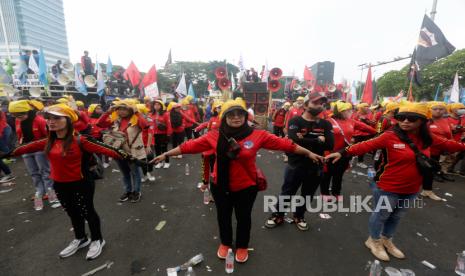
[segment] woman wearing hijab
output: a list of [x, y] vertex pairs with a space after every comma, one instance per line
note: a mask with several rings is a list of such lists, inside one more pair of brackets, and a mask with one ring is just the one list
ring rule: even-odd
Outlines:
[[218, 249], [217, 254], [220, 259], [225, 259], [228, 251], [232, 245], [233, 234], [231, 213], [235, 212], [237, 222], [236, 243], [236, 253], [235, 258], [237, 262], [246, 262], [248, 258], [248, 246], [250, 238], [252, 208], [258, 192], [256, 158], [257, 151], [263, 148], [273, 150], [280, 150], [308, 156], [315, 162], [319, 161], [321, 157], [295, 144], [290, 139], [280, 138], [264, 130], [255, 130], [247, 124], [248, 113], [243, 101], [230, 100], [223, 104], [220, 116], [221, 122], [219, 130], [213, 130], [195, 140], [190, 140], [175, 148], [155, 158], [152, 162], [156, 163], [161, 162], [168, 156], [201, 153], [213, 149], [217, 156], [213, 172], [213, 181], [211, 188], [216, 207], [221, 243]]

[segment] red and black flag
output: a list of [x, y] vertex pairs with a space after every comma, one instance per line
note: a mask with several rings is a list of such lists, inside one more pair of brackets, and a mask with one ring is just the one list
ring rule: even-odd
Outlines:
[[422, 24], [417, 45], [412, 57], [408, 76], [410, 81], [411, 77], [418, 84], [420, 83], [419, 72], [423, 67], [451, 54], [456, 49], [446, 38], [439, 27], [425, 14]]

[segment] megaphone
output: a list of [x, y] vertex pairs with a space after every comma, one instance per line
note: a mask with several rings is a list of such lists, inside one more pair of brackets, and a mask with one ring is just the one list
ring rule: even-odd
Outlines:
[[3, 87], [3, 91], [7, 97], [11, 97], [15, 95], [16, 90], [13, 86], [8, 84], [4, 84]]
[[281, 78], [282, 74], [282, 70], [279, 68], [272, 68], [270, 72], [270, 78], [273, 80], [277, 80]]
[[42, 91], [41, 91], [40, 87], [30, 87], [29, 89], [29, 93], [31, 97], [37, 98], [41, 96]]
[[222, 79], [218, 80], [218, 86], [221, 90], [225, 90], [229, 88], [231, 84], [230, 80], [227, 78], [220, 78]]
[[69, 71], [65, 72], [65, 73], [69, 79], [70, 81], [74, 81], [75, 79], [75, 72], [73, 71]]
[[74, 71], [74, 66], [71, 62], [67, 60], [68, 61], [65, 61], [62, 65], [63, 70], [68, 71]]
[[331, 83], [328, 87], [328, 92], [332, 92], [331, 93], [336, 91], [337, 88], [336, 85], [332, 84]]
[[217, 67], [215, 70], [215, 75], [217, 79], [222, 79], [228, 76], [225, 75], [227, 74], [226, 69], [225, 67]]
[[61, 85], [65, 86], [69, 84], [71, 81], [68, 75], [66, 74], [59, 74], [57, 80], [57, 82]]
[[302, 87], [299, 83], [296, 83], [293, 88], [293, 90], [298, 91], [299, 91], [303, 88]]
[[278, 80], [271, 80], [268, 84], [268, 89], [272, 92], [274, 93], [275, 92], [279, 91], [282, 85], [281, 84]]
[[86, 77], [85, 75], [84, 82], [87, 87], [91, 87], [91, 88], [95, 86], [97, 83], [97, 82], [96, 78], [92, 75], [87, 75]]

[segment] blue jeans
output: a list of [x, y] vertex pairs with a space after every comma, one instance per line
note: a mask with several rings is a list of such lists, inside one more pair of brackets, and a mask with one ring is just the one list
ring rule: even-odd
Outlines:
[[49, 178], [50, 172], [50, 167], [49, 162], [44, 152], [36, 152], [34, 153], [30, 153], [22, 155], [26, 167], [29, 174], [32, 178], [32, 181], [35, 187], [36, 191], [40, 195], [44, 195], [49, 188], [53, 190], [53, 181]]
[[125, 192], [140, 192], [141, 190], [141, 175], [139, 166], [138, 166], [133, 162], [132, 162], [125, 160], [116, 160], [117, 164], [120, 169], [120, 170], [123, 175], [123, 182], [125, 190]]
[[[409, 208], [414, 208], [415, 204], [415, 200], [417, 197], [417, 193], [413, 194], [400, 194], [383, 191], [377, 187], [374, 187], [373, 192], [373, 207], [374, 209], [369, 220], [369, 232], [372, 239], [379, 239], [382, 233], [383, 237], [391, 238], [394, 234], [401, 218], [404, 216]], [[375, 210], [379, 203], [381, 207], [377, 210]]]

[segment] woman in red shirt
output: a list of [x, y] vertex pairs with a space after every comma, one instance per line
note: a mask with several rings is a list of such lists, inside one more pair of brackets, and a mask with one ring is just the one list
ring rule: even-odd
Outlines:
[[197, 139], [191, 140], [155, 158], [152, 162], [161, 162], [168, 156], [178, 155], [182, 153], [191, 154], [213, 150], [216, 154], [216, 158], [211, 189], [216, 205], [221, 242], [217, 254], [219, 258], [225, 259], [229, 248], [232, 246], [232, 212], [235, 211], [237, 222], [236, 245], [236, 262], [246, 262], [248, 258], [248, 245], [250, 237], [251, 221], [251, 212], [258, 190], [256, 185], [257, 171], [255, 162], [257, 151], [263, 148], [274, 150], [279, 150], [306, 155], [317, 163], [321, 157], [295, 144], [291, 140], [278, 137], [263, 130], [256, 130], [247, 125], [247, 109], [242, 101], [230, 100], [224, 104], [220, 115], [221, 123], [218, 131], [211, 131]]
[[284, 132], [283, 130], [285, 125], [285, 121], [286, 117], [291, 105], [289, 102], [287, 102], [283, 104], [283, 106], [274, 112], [272, 117], [273, 127], [273, 133], [279, 137], [285, 137]]
[[416, 159], [416, 154], [409, 144], [407, 138], [425, 155], [429, 157], [431, 146], [451, 152], [465, 150], [465, 144], [458, 143], [452, 140], [448, 140], [430, 133], [427, 124], [429, 109], [426, 104], [418, 103], [407, 103], [401, 106], [396, 117], [399, 125], [375, 138], [347, 147], [340, 151], [327, 155], [326, 160], [333, 159], [333, 164], [345, 156], [353, 156], [380, 149], [386, 150], [385, 164], [377, 173], [377, 186], [373, 190], [373, 207], [384, 206], [373, 210], [369, 222], [369, 229], [370, 235], [365, 244], [377, 258], [388, 262], [389, 258], [386, 252], [397, 258], [403, 259], [406, 255], [393, 244], [392, 240], [400, 220], [408, 210], [408, 206], [415, 206], [415, 200], [422, 186], [423, 178], [428, 177], [420, 172]]
[[[185, 127], [187, 122], [194, 124], [194, 120], [187, 116], [181, 109], [181, 104], [177, 103], [172, 103], [171, 109], [169, 110], [169, 114], [171, 126], [173, 131], [172, 136], [172, 147], [175, 148], [183, 142], [185, 137]], [[181, 154], [172, 157], [175, 158], [182, 158]]]
[[[203, 193], [207, 188], [208, 190], [208, 186], [210, 179], [210, 175], [213, 170], [215, 159], [215, 151], [211, 150], [202, 153], [202, 182], [200, 188]], [[216, 130], [219, 128], [220, 124], [219, 114], [221, 110], [222, 102], [216, 100], [212, 105], [212, 110], [213, 112], [209, 120], [209, 121], [203, 123], [196, 127], [194, 131], [198, 133], [206, 128], [208, 132], [209, 131]]]
[[[95, 188], [94, 181], [89, 170], [90, 153], [98, 153], [108, 155], [114, 158], [121, 159], [127, 157], [128, 155], [90, 138], [83, 136], [75, 136], [73, 124], [78, 120], [78, 116], [74, 110], [65, 104], [58, 104], [46, 108], [44, 115], [50, 132], [49, 136], [18, 147], [12, 151], [11, 156], [44, 151], [50, 161], [51, 170], [50, 177], [53, 182], [53, 186], [61, 203], [71, 220], [75, 238], [65, 249], [60, 252], [59, 256], [63, 258], [71, 256], [81, 248], [90, 245], [86, 258], [90, 260], [99, 256], [105, 243], [102, 237], [99, 217], [94, 208], [93, 197]], [[87, 220], [91, 234], [91, 241], [86, 237], [85, 228], [85, 222]]]
[[[155, 153], [157, 156], [167, 151], [169, 141], [171, 136], [173, 132], [171, 125], [170, 118], [170, 113], [166, 111], [164, 103], [160, 100], [155, 100], [153, 103], [151, 117], [153, 122], [154, 130], [154, 135]], [[156, 165], [155, 168], [158, 169], [162, 168], [167, 169], [170, 167], [169, 159], [168, 157], [165, 161]]]
[[[377, 131], [373, 128], [361, 122], [351, 119], [352, 113], [352, 104], [340, 101], [339, 101], [335, 103], [332, 117], [327, 120], [333, 125], [334, 141], [334, 146], [333, 151], [338, 151], [350, 145], [355, 131], [362, 131], [374, 135]], [[334, 164], [330, 163], [327, 164], [327, 170], [324, 174], [320, 189], [323, 199], [327, 201], [333, 200], [333, 196], [338, 201], [342, 200], [341, 192], [343, 176], [349, 164], [350, 158], [342, 158]], [[329, 193], [329, 188], [332, 181], [332, 187], [331, 189], [332, 197]]]
[[[25, 100], [21, 100], [19, 101], [14, 101], [9, 103], [9, 111], [12, 116], [16, 118], [15, 124], [18, 144], [24, 144], [45, 138], [48, 134], [46, 123], [43, 117], [38, 114], [38, 109], [31, 101]], [[37, 151], [38, 152], [28, 153], [22, 155], [28, 173], [31, 177], [35, 188], [34, 203], [34, 208], [37, 212], [43, 209], [43, 197], [47, 196], [52, 208], [58, 208], [60, 205], [53, 188], [53, 183], [50, 179], [50, 167], [49, 162], [43, 152]]]

